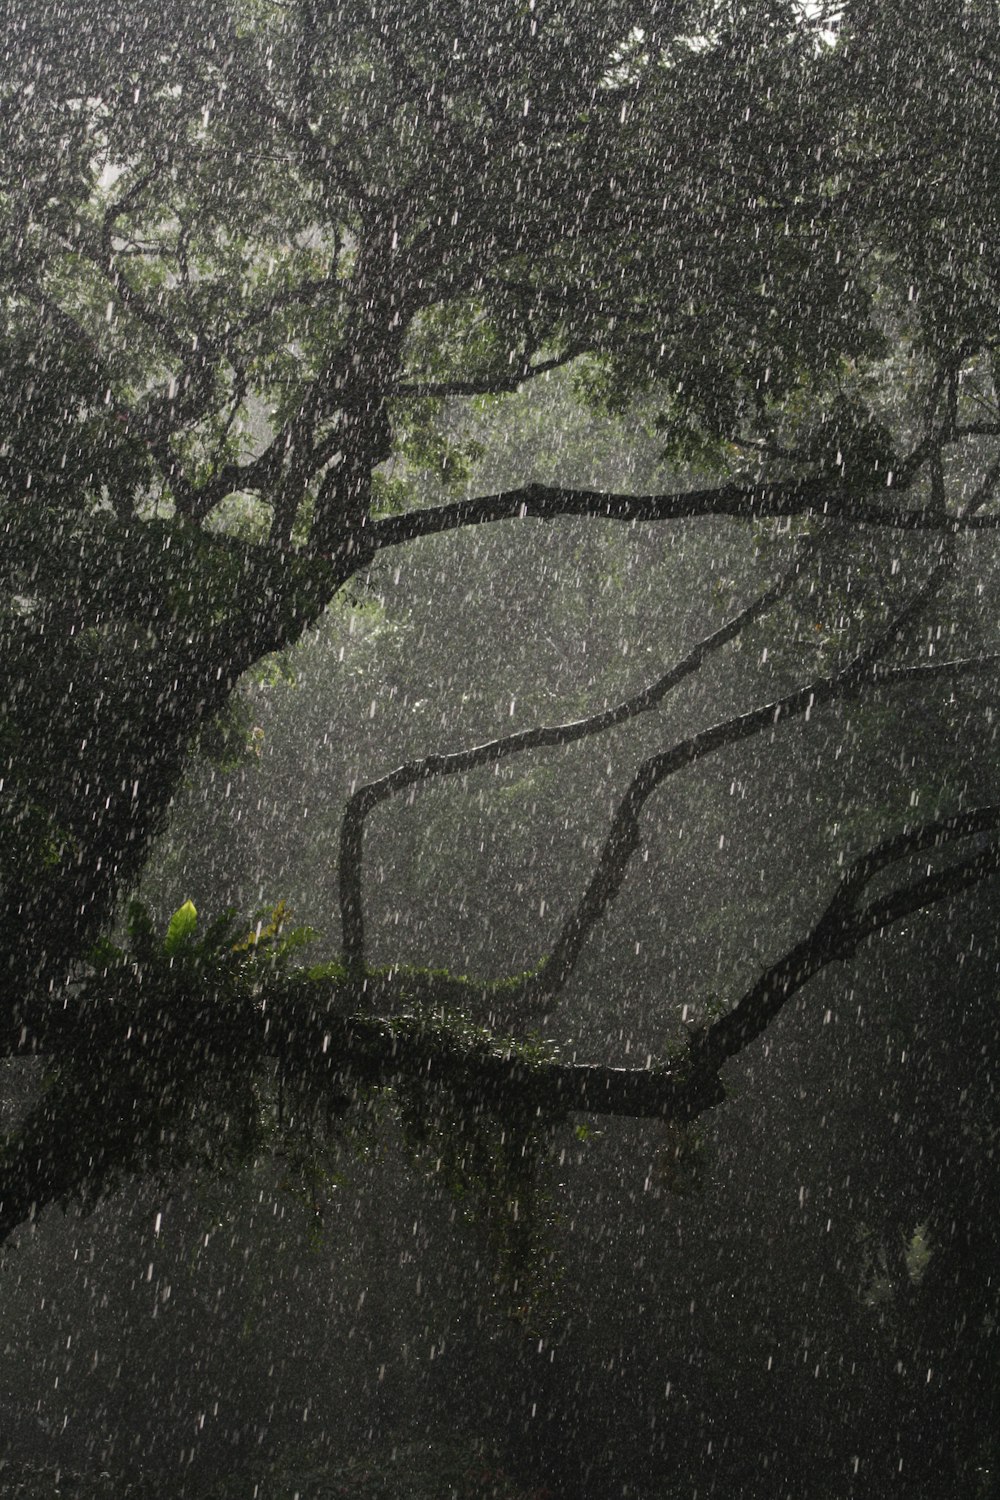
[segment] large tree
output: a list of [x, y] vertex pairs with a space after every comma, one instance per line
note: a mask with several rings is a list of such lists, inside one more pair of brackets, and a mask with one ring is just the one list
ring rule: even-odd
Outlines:
[[[975, 746], [977, 797], [956, 796], [927, 821], [888, 819], [847, 851], [797, 937], [671, 1061], [634, 1070], [559, 1063], [440, 1017], [455, 1012], [513, 1035], [553, 1012], [586, 941], [620, 893], [659, 787], [692, 763], [848, 701], [876, 713], [895, 694], [939, 694], [996, 668], [991, 643], [953, 652], [936, 643], [981, 571], [996, 527], [1000, 276], [994, 224], [1000, 162], [993, 124], [1000, 37], [988, 6], [930, 7], [918, 26], [888, 3], [828, 17], [792, 3], [664, 5], [557, 0], [525, 6], [252, 4], [124, 1], [104, 8], [9, 9], [3, 93], [3, 746], [4, 1034], [7, 1053], [52, 1056], [56, 1082], [7, 1145], [0, 1224], [7, 1234], [45, 1202], [217, 1143], [210, 1105], [254, 1140], [262, 1098], [277, 1076], [335, 1117], [363, 1090], [393, 1083], [418, 1115], [441, 1077], [447, 1108], [492, 1108], [522, 1122], [575, 1108], [689, 1121], [724, 1097], [719, 1073], [814, 975], [917, 910], [968, 891], [1000, 868], [1000, 803]], [[199, 930], [184, 907], [161, 942], [136, 911], [128, 944], [95, 948], [142, 868], [201, 728], [222, 715], [246, 669], [296, 640], [380, 553], [446, 531], [567, 516], [630, 526], [729, 517], [756, 548], [773, 531], [774, 576], [677, 661], [661, 663], [643, 688], [591, 713], [421, 755], [354, 790], [343, 819], [339, 869], [341, 963], [291, 970], [277, 931]], [[370, 965], [364, 936], [365, 819], [398, 792], [536, 748], [594, 738], [653, 709], [715, 653], [766, 625], [782, 663], [741, 710], [645, 757], [610, 818], [590, 873], [567, 881], [562, 912], [500, 982]], [[674, 488], [644, 495], [525, 483], [491, 493], [464, 493], [460, 401], [501, 398], [563, 365], [574, 369], [581, 397], [621, 412], [641, 399], [680, 475]], [[840, 621], [824, 656], [811, 636], [818, 590]], [[406, 478], [420, 468], [458, 489], [430, 499]]]

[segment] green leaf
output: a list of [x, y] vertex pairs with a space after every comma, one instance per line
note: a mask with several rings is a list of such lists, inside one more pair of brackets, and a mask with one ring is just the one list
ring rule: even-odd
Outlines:
[[321, 935], [316, 929], [307, 925], [301, 925], [282, 935], [276, 949], [277, 954], [282, 957], [302, 947], [315, 943], [320, 939]]
[[192, 901], [187, 900], [172, 914], [163, 945], [164, 953], [174, 953], [191, 942], [197, 927], [197, 911]]
[[346, 972], [341, 964], [335, 960], [310, 966], [305, 972], [304, 978], [309, 981], [340, 980], [344, 978]]

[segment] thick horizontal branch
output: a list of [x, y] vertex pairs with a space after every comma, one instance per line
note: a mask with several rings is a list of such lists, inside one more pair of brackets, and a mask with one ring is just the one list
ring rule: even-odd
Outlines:
[[[725, 1094], [719, 1081], [689, 1067], [653, 1065], [632, 1069], [548, 1059], [526, 1061], [515, 1045], [496, 1040], [488, 1049], [472, 1046], [459, 1054], [442, 1047], [436, 1030], [406, 1029], [377, 1017], [356, 1016], [334, 1022], [332, 1031], [324, 1034], [325, 1054], [318, 1050], [315, 1022], [298, 1034], [287, 1033], [281, 1050], [285, 1066], [293, 1065], [296, 1072], [327, 1058], [328, 1087], [350, 1099], [369, 1087], [390, 1087], [412, 1081], [432, 1086], [454, 1069], [457, 1086], [480, 1107], [502, 1110], [511, 1103], [538, 1107], [547, 1113], [580, 1112], [635, 1118], [649, 1117], [686, 1121], [721, 1102]], [[299, 1054], [301, 1041], [307, 1039], [308, 1056]]]
[[[415, 1090], [430, 1116], [459, 1104], [517, 1118], [555, 1118], [570, 1112], [691, 1122], [725, 1097], [718, 1070], [765, 1030], [799, 989], [829, 963], [850, 957], [861, 943], [907, 915], [970, 889], [1000, 871], [1000, 843], [993, 842], [956, 864], [929, 873], [857, 909], [866, 884], [894, 863], [1000, 828], [1000, 805], [971, 810], [888, 838], [853, 863], [811, 932], [763, 975], [731, 1012], [689, 1038], [686, 1055], [669, 1064], [626, 1069], [528, 1055], [516, 1045], [448, 1021], [441, 1011], [387, 1018], [342, 1013], [355, 988], [348, 980], [319, 980], [287, 987], [280, 978], [273, 996], [257, 985], [235, 1003], [220, 1003], [207, 972], [170, 969], [171, 986], [165, 991], [155, 972], [138, 982], [130, 965], [127, 991], [112, 974], [109, 993], [74, 994], [63, 1009], [55, 1060], [58, 1082], [62, 1058], [69, 1062], [69, 1083], [50, 1091], [6, 1142], [0, 1166], [0, 1243], [49, 1204], [84, 1192], [99, 1193], [129, 1173], [169, 1167], [174, 1149], [183, 1161], [188, 1133], [206, 1149], [201, 1103], [226, 1098], [237, 1112], [253, 1107], [253, 1077], [277, 1077], [330, 1122], [377, 1089]], [[428, 975], [429, 994], [448, 977]], [[462, 1131], [461, 1112], [449, 1128]]]
[[[851, 487], [840, 486], [826, 479], [814, 478], [759, 485], [730, 483], [718, 487], [660, 494], [639, 495], [532, 485], [372, 521], [367, 528], [370, 542], [378, 550], [429, 535], [517, 518], [554, 519], [565, 515], [637, 523], [649, 523], [712, 516], [748, 520], [813, 516], [889, 528], [950, 533], [1000, 528], [1000, 515], [950, 515], [934, 508], [882, 504]], [[871, 496], [886, 493], [886, 486], [866, 492]]]
[[[490, 1110], [500, 1119], [556, 1118], [574, 1112], [688, 1121], [723, 1100], [719, 1079], [682, 1066], [624, 1069], [527, 1055], [516, 1045], [438, 1018], [345, 1016], [343, 983], [318, 981], [268, 995], [266, 986], [253, 1005], [226, 1011], [203, 972], [190, 991], [181, 985], [173, 1005], [165, 994], [126, 1006], [112, 990], [107, 1004], [69, 1002], [55, 1059], [55, 1085], [6, 1140], [0, 1158], [0, 1243], [54, 1202], [99, 1195], [128, 1175], [188, 1165], [191, 1149], [210, 1163], [214, 1147], [205, 1134], [213, 1119], [220, 1163], [230, 1148], [217, 1106], [232, 1112], [237, 1133], [240, 1114], [253, 1115], [255, 1081], [267, 1076], [329, 1126], [376, 1090], [415, 1090], [428, 1112], [463, 1100], [475, 1118]], [[461, 1116], [448, 1126], [461, 1133]]]
[[1000, 459], [988, 468], [965, 505], [962, 515], [971, 516], [983, 506], [994, 498], [998, 484], [1000, 484]]

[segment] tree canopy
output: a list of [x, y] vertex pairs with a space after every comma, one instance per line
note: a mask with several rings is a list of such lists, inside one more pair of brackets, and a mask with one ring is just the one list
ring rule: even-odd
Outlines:
[[[773, 0], [739, 3], [352, 4], [124, 0], [95, 12], [70, 0], [56, 9], [8, 6], [3, 83], [0, 509], [3, 517], [2, 932], [8, 1055], [49, 1055], [59, 1081], [7, 1144], [0, 1223], [7, 1234], [37, 1206], [193, 1152], [260, 1126], [259, 1100], [275, 1070], [325, 1117], [389, 1082], [424, 1107], [475, 1114], [485, 1099], [522, 1120], [578, 1109], [689, 1120], [722, 1100], [721, 1071], [816, 973], [914, 912], [968, 890], [998, 871], [1000, 803], [978, 746], [969, 788], [925, 821], [893, 819], [844, 859], [798, 937], [675, 1057], [633, 1070], [559, 1061], [509, 1039], [553, 1012], [581, 950], [623, 887], [657, 789], [694, 762], [842, 702], [876, 704], [895, 691], [941, 693], [996, 669], [995, 641], [939, 649], [940, 623], [977, 582], [976, 550], [991, 546], [999, 471], [996, 75], [1000, 38], [988, 5], [813, 7]], [[774, 577], [639, 689], [592, 711], [421, 754], [354, 790], [343, 817], [339, 870], [340, 963], [298, 965], [281, 930], [175, 921], [157, 938], [136, 908], [127, 939], [108, 936], [167, 814], [198, 732], [224, 712], [245, 670], [298, 639], [382, 552], [449, 531], [566, 517], [631, 527], [724, 517], [773, 547]], [[594, 738], [653, 709], [709, 659], [765, 620], [784, 649], [782, 674], [738, 711], [644, 757], [610, 817], [601, 848], [533, 954], [514, 954], [503, 981], [370, 964], [365, 939], [364, 833], [368, 814], [401, 791], [538, 748]], [[523, 481], [473, 492], [460, 403], [495, 404], [559, 368], [571, 372], [580, 401], [646, 422], [673, 466], [667, 488], [642, 494]], [[839, 603], [841, 625], [819, 664], [809, 626], [817, 590]], [[206, 1115], [203, 1079], [225, 1075]], [[429, 1105], [428, 1068], [448, 1098]]]

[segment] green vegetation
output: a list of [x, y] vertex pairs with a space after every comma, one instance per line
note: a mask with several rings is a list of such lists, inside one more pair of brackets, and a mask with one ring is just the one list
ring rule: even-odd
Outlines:
[[[412, 1155], [485, 1224], [522, 1328], [536, 1326], [526, 1289], [548, 1258], [547, 1156], [571, 1116], [599, 1115], [658, 1133], [658, 1186], [697, 1203], [730, 1075], [795, 1032], [797, 998], [823, 993], [831, 1029], [863, 982], [879, 997], [880, 1048], [921, 1061], [864, 1102], [896, 1191], [876, 1214], [845, 1200], [838, 1278], [819, 1271], [831, 1327], [842, 1294], [909, 1395], [885, 1492], [928, 1464], [950, 1497], [972, 1497], [997, 1402], [989, 1239], [970, 1208], [996, 1157], [989, 942], [974, 921], [956, 953], [925, 956], [949, 1013], [918, 1014], [899, 955], [937, 911], [958, 929], [1000, 870], [995, 693], [1000, 400], [999, 27], [987, 3], [801, 5], [793, 1], [538, 0], [538, 4], [173, 0], [27, 6], [2, 0], [9, 46], [0, 76], [0, 957], [3, 1055], [25, 1095], [6, 1123], [0, 1167], [0, 1241], [22, 1233], [50, 1203], [93, 1202], [138, 1179], [286, 1161], [304, 1203], [336, 1144], [391, 1110]], [[196, 827], [229, 866], [296, 797], [304, 804], [281, 870], [245, 883], [287, 893], [325, 938], [276, 909], [205, 923]], [[964, 1392], [963, 1358], [986, 1373], [934, 1448], [918, 1382], [939, 1358]], [[802, 1115], [824, 1121], [832, 1045], [818, 1032], [800, 1050]], [[294, 692], [304, 733], [327, 746], [316, 776], [272, 730]], [[846, 1402], [856, 1351], [845, 1334], [835, 1387]], [[323, 781], [319, 811], [300, 792]]]

